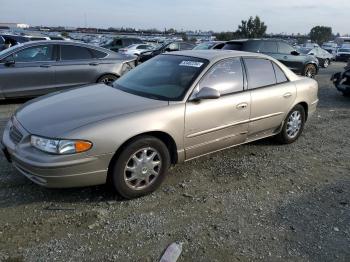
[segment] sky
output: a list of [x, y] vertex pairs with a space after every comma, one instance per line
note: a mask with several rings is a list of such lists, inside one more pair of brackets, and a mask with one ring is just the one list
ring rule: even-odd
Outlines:
[[59, 0], [55, 1], [49, 0], [0, 0], [0, 22], [10, 22], [25, 23], [35, 26], [43, 25], [52, 26], [61, 26], [84, 27], [84, 26], [104, 28], [113, 27], [130, 27], [138, 29], [156, 28], [161, 30], [172, 28], [179, 30], [196, 30], [231, 31], [236, 30], [242, 19], [246, 20], [251, 16], [259, 15], [268, 27], [267, 33], [307, 33], [316, 25], [332, 26], [334, 33], [350, 34], [350, 0], [294, 0], [290, 1], [282, 0]]

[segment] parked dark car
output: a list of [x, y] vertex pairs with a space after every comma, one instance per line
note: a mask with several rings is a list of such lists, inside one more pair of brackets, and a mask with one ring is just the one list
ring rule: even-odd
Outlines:
[[5, 41], [8, 46], [13, 46], [22, 43], [29, 42], [30, 40], [30, 39], [24, 36], [14, 35], [10, 35], [4, 34], [0, 36], [5, 40]]
[[138, 62], [142, 63], [158, 55], [166, 52], [181, 51], [186, 50], [190, 50], [194, 48], [195, 46], [195, 44], [187, 42], [183, 42], [177, 41], [179, 42], [172, 42], [163, 44], [163, 45], [156, 49], [152, 51], [148, 51], [141, 53], [138, 59]]
[[5, 39], [1, 36], [0, 37], [0, 51], [1, 51], [7, 48], [5, 43]]
[[137, 38], [115, 38], [108, 43], [101, 46], [102, 47], [114, 51], [119, 52], [117, 51], [121, 48], [127, 47], [134, 44], [140, 44], [144, 43], [143, 41]]
[[192, 49], [194, 50], [201, 50], [218, 49], [222, 49], [226, 42], [222, 41], [207, 41], [209, 42], [204, 42], [199, 44]]
[[77, 86], [100, 82], [110, 84], [124, 73], [135, 67], [135, 58], [119, 54], [109, 50], [85, 44], [66, 41], [50, 41], [34, 41], [16, 45], [0, 52], [0, 99], [19, 97], [32, 97]]
[[332, 76], [331, 80], [339, 92], [340, 91], [345, 96], [350, 96], [350, 59], [344, 71], [345, 72], [340, 72], [336, 73]]
[[222, 49], [227, 50], [235, 50], [246, 51], [250, 52], [263, 53], [272, 57], [278, 60], [287, 66], [296, 73], [312, 78], [317, 74], [319, 69], [319, 65], [318, 61], [315, 57], [308, 55], [304, 55], [294, 49], [291, 45], [286, 42], [282, 40], [268, 39], [247, 39], [243, 40], [235, 40], [227, 42]]

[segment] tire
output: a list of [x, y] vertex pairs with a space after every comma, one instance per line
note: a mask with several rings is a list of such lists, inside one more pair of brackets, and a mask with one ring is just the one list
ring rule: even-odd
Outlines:
[[[302, 132], [303, 131], [306, 118], [304, 107], [299, 104], [298, 104], [289, 112], [283, 124], [282, 130], [281, 131], [276, 137], [277, 141], [281, 143], [282, 144], [289, 144], [294, 142], [298, 139]], [[299, 118], [295, 117], [299, 116]], [[292, 119], [294, 118], [295, 120]]]
[[304, 74], [302, 75], [310, 78], [314, 78], [317, 72], [317, 69], [315, 65], [311, 64], [307, 64], [304, 69], [303, 73]]
[[350, 97], [350, 92], [342, 92], [343, 96], [348, 97]]
[[126, 199], [131, 199], [140, 197], [151, 193], [159, 187], [163, 181], [170, 165], [170, 154], [166, 145], [160, 140], [151, 136], [139, 136], [133, 140], [122, 150], [120, 154], [112, 164], [111, 181], [113, 187], [117, 192], [120, 195]]
[[109, 74], [105, 74], [107, 75], [104, 75], [98, 79], [97, 83], [103, 83], [109, 86], [112, 86], [113, 82], [119, 78], [115, 75]]
[[328, 68], [329, 64], [330, 66], [331, 61], [329, 59], [325, 59], [323, 63], [323, 68]]

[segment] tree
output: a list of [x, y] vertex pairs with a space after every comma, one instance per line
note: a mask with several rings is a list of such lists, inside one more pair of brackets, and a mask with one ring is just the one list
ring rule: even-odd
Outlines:
[[238, 31], [237, 29], [236, 34], [243, 38], [259, 38], [264, 36], [266, 32], [267, 28], [267, 27], [264, 22], [263, 23], [260, 19], [258, 15], [254, 18], [251, 16], [248, 21], [242, 20], [241, 25], [238, 26]]
[[324, 42], [326, 42], [332, 39], [332, 29], [331, 27], [321, 26], [315, 26], [317, 27], [313, 27], [310, 32], [310, 36], [311, 40], [321, 45]]

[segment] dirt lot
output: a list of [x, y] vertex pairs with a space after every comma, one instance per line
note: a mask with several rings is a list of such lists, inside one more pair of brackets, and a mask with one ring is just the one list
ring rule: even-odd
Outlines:
[[[242, 146], [205, 157], [172, 169], [162, 188], [152, 195], [131, 201], [122, 201], [104, 186], [64, 190], [51, 190], [37, 186], [20, 175], [0, 155], [0, 261], [7, 261], [156, 261], [168, 244], [174, 241], [183, 241], [183, 252], [179, 261], [350, 261], [350, 99], [344, 97], [334, 89], [329, 80], [331, 73], [341, 71], [345, 64], [332, 64], [327, 70], [323, 69], [317, 79], [320, 85], [320, 102], [318, 110], [308, 122], [302, 136], [296, 143], [286, 146], [277, 145], [270, 139]], [[0, 105], [0, 131], [5, 122], [21, 100]]]

